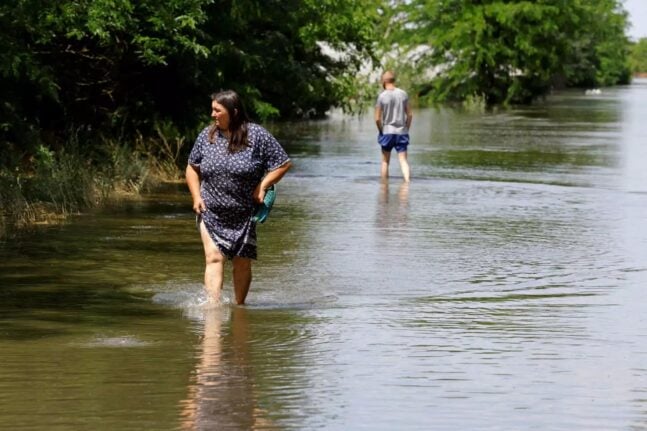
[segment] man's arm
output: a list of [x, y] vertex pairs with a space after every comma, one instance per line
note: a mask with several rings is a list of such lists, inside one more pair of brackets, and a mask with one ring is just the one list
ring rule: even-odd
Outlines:
[[407, 100], [405, 107], [406, 117], [406, 123], [407, 131], [410, 127], [412, 122], [413, 116], [413, 114], [408, 102]]
[[374, 116], [376, 125], [380, 134], [382, 134], [383, 129], [382, 118], [382, 110], [380, 105], [378, 103], [375, 108], [375, 112]]

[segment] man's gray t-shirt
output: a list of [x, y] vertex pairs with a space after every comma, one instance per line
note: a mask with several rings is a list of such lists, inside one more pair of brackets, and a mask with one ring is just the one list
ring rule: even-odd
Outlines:
[[383, 134], [407, 134], [408, 130], [406, 124], [406, 109], [408, 102], [408, 96], [406, 92], [396, 87], [395, 89], [382, 91], [378, 97], [376, 105], [381, 108], [382, 114]]

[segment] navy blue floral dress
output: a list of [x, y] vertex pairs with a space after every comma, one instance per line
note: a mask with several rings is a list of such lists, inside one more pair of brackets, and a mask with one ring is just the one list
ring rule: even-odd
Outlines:
[[228, 139], [218, 131], [215, 136], [215, 142], [209, 142], [209, 132], [212, 126], [204, 128], [196, 140], [189, 157], [189, 164], [199, 170], [201, 180], [200, 193], [207, 209], [201, 217], [209, 234], [224, 255], [230, 259], [236, 256], [257, 259], [256, 224], [251, 220], [258, 206], [253, 199], [253, 192], [267, 172], [274, 170], [286, 163], [290, 158], [275, 138], [264, 128], [258, 124], [248, 123], [247, 147], [235, 153], [228, 152]]

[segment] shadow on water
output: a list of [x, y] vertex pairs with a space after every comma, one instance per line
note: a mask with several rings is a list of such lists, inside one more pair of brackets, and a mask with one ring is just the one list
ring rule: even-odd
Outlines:
[[192, 262], [199, 245], [186, 238], [179, 237], [177, 231], [191, 230], [187, 221], [186, 203], [153, 195], [147, 200], [117, 202], [94, 212], [74, 217], [65, 225], [39, 230], [36, 234], [22, 236], [2, 245], [0, 249], [0, 321], [2, 328], [0, 339], [11, 340], [36, 341], [54, 337], [65, 338], [99, 335], [113, 331], [118, 334], [134, 322], [166, 320], [178, 315], [176, 311], [153, 305], [145, 286], [159, 284], [175, 278], [174, 264], [167, 261], [168, 254], [174, 254], [180, 263], [183, 255]]
[[86, 325], [99, 325], [106, 329], [112, 325], [120, 325], [130, 318], [157, 318], [170, 317], [171, 313], [167, 310], [151, 308], [149, 301], [142, 298], [137, 298], [125, 291], [121, 291], [114, 286], [68, 285], [60, 288], [26, 288], [19, 286], [5, 286], [0, 292], [0, 312], [3, 329], [0, 333], [0, 338], [15, 340], [36, 339], [66, 334]]

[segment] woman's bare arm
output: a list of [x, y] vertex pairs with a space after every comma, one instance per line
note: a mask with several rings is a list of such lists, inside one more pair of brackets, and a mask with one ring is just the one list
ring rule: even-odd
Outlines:
[[276, 169], [269, 172], [263, 179], [256, 188], [254, 192], [254, 198], [257, 203], [262, 203], [265, 196], [265, 190], [271, 186], [279, 182], [282, 178], [292, 166], [292, 162], [288, 161]]
[[206, 210], [206, 206], [200, 194], [200, 174], [199, 169], [189, 164], [187, 167], [185, 175], [187, 184], [191, 194], [193, 201], [193, 209], [198, 215]]

